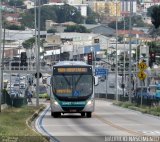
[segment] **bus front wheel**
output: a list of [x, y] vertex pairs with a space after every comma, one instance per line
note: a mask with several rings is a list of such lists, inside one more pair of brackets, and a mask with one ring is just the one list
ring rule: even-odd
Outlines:
[[51, 115], [55, 118], [57, 118], [61, 116], [61, 113], [57, 112], [51, 112]]
[[85, 113], [87, 114], [87, 118], [91, 118], [92, 117], [92, 113], [90, 112]]
[[81, 112], [81, 117], [84, 117], [85, 116], [85, 112]]

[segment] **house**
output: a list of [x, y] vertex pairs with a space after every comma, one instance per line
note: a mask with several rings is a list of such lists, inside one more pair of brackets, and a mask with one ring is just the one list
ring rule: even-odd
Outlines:
[[25, 0], [24, 3], [24, 4], [28, 10], [29, 9], [34, 8], [34, 0]]
[[116, 32], [117, 31], [105, 25], [100, 25], [96, 27], [89, 29], [93, 32], [91, 33], [100, 34], [108, 37], [115, 36]]
[[8, 20], [9, 23], [13, 23], [12, 24], [20, 26], [22, 24], [17, 20], [21, 19], [19, 13], [5, 13], [4, 16], [7, 22]]

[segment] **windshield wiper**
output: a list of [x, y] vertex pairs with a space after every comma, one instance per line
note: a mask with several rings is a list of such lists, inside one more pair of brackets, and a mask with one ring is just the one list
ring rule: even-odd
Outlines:
[[71, 85], [71, 84], [69, 80], [68, 80], [64, 74], [62, 74], [64, 78], [69, 85], [70, 87]]
[[82, 74], [80, 74], [80, 76], [75, 83], [75, 87], [76, 87], [78, 83], [82, 76]]

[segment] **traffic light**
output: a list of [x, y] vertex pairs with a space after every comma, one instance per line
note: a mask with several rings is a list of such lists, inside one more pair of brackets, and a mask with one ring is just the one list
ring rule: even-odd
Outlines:
[[155, 53], [153, 52], [154, 53], [150, 53], [150, 58], [152, 62], [155, 62], [156, 58], [155, 60]]
[[149, 62], [149, 66], [152, 67], [153, 64], [156, 60], [156, 53], [154, 52], [150, 52], [150, 56], [149, 60], [150, 58]]
[[92, 53], [88, 53], [88, 64], [91, 65], [92, 65], [92, 61], [93, 57], [92, 58]]
[[27, 62], [26, 63], [27, 57], [26, 52], [21, 52], [21, 64], [22, 66], [26, 66]]

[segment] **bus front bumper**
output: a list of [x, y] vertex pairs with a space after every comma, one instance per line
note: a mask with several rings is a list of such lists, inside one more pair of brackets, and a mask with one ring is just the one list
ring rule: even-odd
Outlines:
[[64, 112], [68, 113], [69, 112], [74, 112], [72, 113], [76, 112], [74, 113], [78, 112], [76, 113], [85, 112], [93, 112], [94, 110], [95, 103], [94, 100], [89, 100], [86, 104], [86, 105], [81, 107], [79, 106], [62, 106], [56, 101], [54, 101], [51, 105], [51, 111], [54, 112], [60, 112], [64, 113]]

